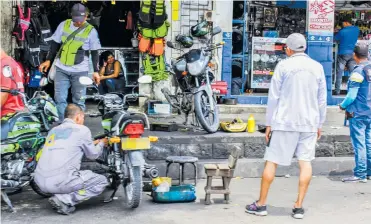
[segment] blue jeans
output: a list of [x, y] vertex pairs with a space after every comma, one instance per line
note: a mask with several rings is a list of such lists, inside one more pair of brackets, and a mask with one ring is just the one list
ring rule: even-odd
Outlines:
[[356, 64], [356, 63], [353, 58], [353, 54], [347, 54], [345, 55], [338, 55], [337, 60], [337, 71], [335, 83], [335, 91], [338, 95], [340, 92], [340, 90], [342, 81], [342, 77], [344, 72], [345, 66], [347, 66], [349, 72], [351, 72], [353, 71]]
[[123, 92], [123, 88], [125, 85], [125, 77], [121, 76], [123, 77], [107, 79], [102, 80], [99, 86], [98, 85], [99, 92], [100, 94], [104, 94], [112, 92]]
[[349, 120], [350, 134], [355, 156], [355, 161], [354, 176], [364, 179], [368, 176], [371, 176], [371, 118], [356, 117]]
[[61, 69], [57, 67], [56, 72], [54, 83], [55, 96], [54, 96], [57, 107], [60, 123], [64, 118], [64, 113], [67, 106], [67, 101], [68, 91], [71, 86], [72, 99], [73, 103], [78, 104], [84, 111], [85, 107], [85, 99], [82, 98], [86, 95], [86, 86], [79, 83], [79, 78], [83, 76], [88, 76], [88, 72], [68, 72]]

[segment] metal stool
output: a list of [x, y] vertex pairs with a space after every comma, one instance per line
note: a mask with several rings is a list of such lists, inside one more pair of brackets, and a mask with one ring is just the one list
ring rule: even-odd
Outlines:
[[197, 164], [198, 158], [189, 156], [170, 156], [166, 158], [167, 165], [166, 172], [166, 178], [168, 175], [168, 173], [170, 165], [175, 163], [178, 164], [179, 164], [179, 185], [185, 184], [184, 183], [184, 165], [187, 163], [189, 163], [193, 165], [194, 167], [194, 171], [195, 187], [197, 183]]

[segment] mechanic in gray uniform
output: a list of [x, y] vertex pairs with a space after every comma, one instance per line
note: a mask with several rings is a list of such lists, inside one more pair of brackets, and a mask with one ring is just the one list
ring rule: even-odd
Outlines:
[[80, 107], [74, 104], [69, 104], [65, 111], [65, 118], [62, 124], [52, 129], [49, 133], [36, 168], [35, 175], [35, 180], [37, 184], [43, 192], [55, 194], [49, 200], [54, 210], [61, 214], [67, 215], [71, 213], [75, 210], [75, 205], [92, 197], [100, 195], [108, 184], [107, 178], [102, 175], [96, 174], [89, 170], [80, 170], [82, 158], [84, 154], [88, 159], [97, 159], [102, 153], [104, 147], [107, 143], [107, 139], [92, 140], [91, 132], [87, 127], [83, 125], [84, 121], [84, 112]]

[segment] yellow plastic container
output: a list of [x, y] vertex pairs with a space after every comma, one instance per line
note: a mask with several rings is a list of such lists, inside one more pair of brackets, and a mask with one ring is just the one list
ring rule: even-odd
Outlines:
[[159, 177], [152, 179], [152, 186], [155, 187], [159, 186], [160, 184], [164, 182], [168, 182], [169, 186], [172, 186], [172, 179], [168, 177]]
[[248, 119], [247, 126], [247, 132], [252, 133], [254, 133], [256, 131], [256, 127], [255, 120], [253, 115], [250, 115]]

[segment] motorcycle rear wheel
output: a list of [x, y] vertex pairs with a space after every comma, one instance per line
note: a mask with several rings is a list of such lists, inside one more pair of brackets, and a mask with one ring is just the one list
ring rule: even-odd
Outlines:
[[45, 198], [48, 198], [52, 196], [52, 194], [43, 192], [38, 186], [34, 180], [31, 180], [30, 183], [31, 188], [39, 195]]
[[140, 166], [134, 166], [132, 167], [131, 168], [132, 182], [130, 182], [126, 184], [123, 185], [126, 199], [127, 206], [130, 208], [136, 208], [140, 205], [142, 198], [142, 171]]
[[[208, 95], [206, 91], [200, 91], [195, 94], [194, 101], [195, 114], [198, 121], [206, 132], [211, 133], [215, 133], [219, 128], [219, 113], [218, 108], [215, 101], [215, 107], [213, 112], [210, 111], [210, 106], [209, 99]], [[213, 117], [211, 123], [209, 120], [209, 116], [212, 115]]]

